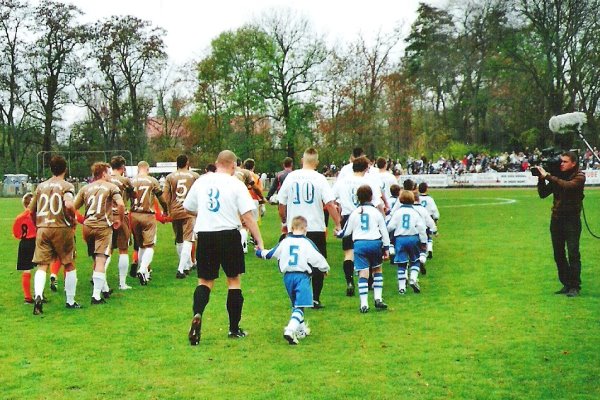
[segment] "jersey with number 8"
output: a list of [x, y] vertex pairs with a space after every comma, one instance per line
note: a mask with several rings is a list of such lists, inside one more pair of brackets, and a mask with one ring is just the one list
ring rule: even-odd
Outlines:
[[420, 243], [426, 243], [427, 241], [426, 226], [420, 214], [410, 205], [403, 205], [395, 210], [388, 224], [388, 230], [393, 233], [394, 236], [408, 236], [419, 235]]

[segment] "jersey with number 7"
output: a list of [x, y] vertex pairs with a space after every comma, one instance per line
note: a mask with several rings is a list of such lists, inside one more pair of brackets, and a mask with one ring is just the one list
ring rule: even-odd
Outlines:
[[131, 212], [147, 213], [154, 214], [154, 196], [159, 197], [162, 193], [159, 183], [154, 177], [144, 175], [133, 178], [131, 181], [134, 193], [134, 200], [131, 207]]

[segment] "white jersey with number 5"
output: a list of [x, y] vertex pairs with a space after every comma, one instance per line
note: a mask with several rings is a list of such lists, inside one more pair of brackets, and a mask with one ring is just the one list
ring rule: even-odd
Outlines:
[[203, 175], [195, 181], [183, 203], [185, 209], [197, 213], [196, 223], [194, 227], [194, 232], [212, 232], [237, 229], [241, 226], [240, 215], [255, 209], [255, 205], [246, 187], [240, 180], [233, 176], [222, 173], [212, 173]]
[[363, 185], [369, 185], [371, 188], [373, 193], [372, 204], [376, 207], [382, 203], [380, 187], [375, 181], [362, 176], [351, 175], [337, 180], [333, 187], [334, 194], [338, 202], [342, 208], [341, 215], [343, 216], [351, 214], [359, 205], [359, 202], [356, 193], [358, 188]]
[[293, 218], [300, 215], [307, 219], [307, 231], [312, 232], [321, 231], [325, 231], [323, 205], [335, 200], [332, 190], [326, 178], [321, 174], [316, 171], [307, 169], [300, 169], [289, 173], [283, 183], [278, 193], [278, 202], [287, 206], [287, 214], [286, 219], [289, 231], [291, 231], [291, 223]]

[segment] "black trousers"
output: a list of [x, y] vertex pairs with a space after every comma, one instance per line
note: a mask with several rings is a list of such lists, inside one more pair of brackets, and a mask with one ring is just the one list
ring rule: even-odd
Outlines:
[[559, 280], [565, 287], [570, 288], [580, 289], [581, 283], [581, 261], [579, 248], [579, 244], [582, 227], [581, 226], [581, 220], [578, 214], [573, 216], [564, 216], [552, 217], [550, 227], [554, 256], [557, 267]]

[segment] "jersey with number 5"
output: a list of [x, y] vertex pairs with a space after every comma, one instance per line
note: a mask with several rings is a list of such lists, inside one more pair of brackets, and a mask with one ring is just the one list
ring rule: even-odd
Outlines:
[[300, 169], [289, 173], [283, 183], [278, 193], [278, 202], [287, 206], [287, 215], [286, 219], [288, 226], [288, 230], [291, 231], [291, 223], [293, 218], [300, 215], [307, 219], [307, 231], [312, 232], [323, 232], [325, 229], [323, 205], [335, 200], [332, 189], [324, 176], [316, 171], [307, 169]]
[[36, 214], [36, 224], [37, 228], [53, 228], [70, 227], [71, 223], [65, 212], [64, 202], [68, 199], [72, 200], [74, 196], [74, 185], [61, 179], [52, 178], [39, 184], [30, 203], [30, 210]]
[[187, 213], [183, 207], [183, 203], [192, 185], [199, 176], [196, 172], [185, 170], [178, 170], [168, 175], [167, 175], [164, 188], [164, 194], [168, 207], [169, 216], [174, 220], [189, 218], [191, 215]]
[[421, 243], [427, 243], [426, 225], [421, 216], [411, 205], [403, 204], [393, 213], [388, 225], [388, 231], [393, 233], [394, 236], [409, 236], [418, 235]]
[[279, 260], [279, 268], [282, 273], [295, 272], [303, 272], [311, 274], [313, 267], [325, 273], [329, 271], [330, 267], [325, 258], [320, 253], [313, 242], [309, 239], [302, 235], [297, 235], [289, 234], [276, 246], [273, 249], [260, 251], [259, 256], [266, 259], [275, 258]]

